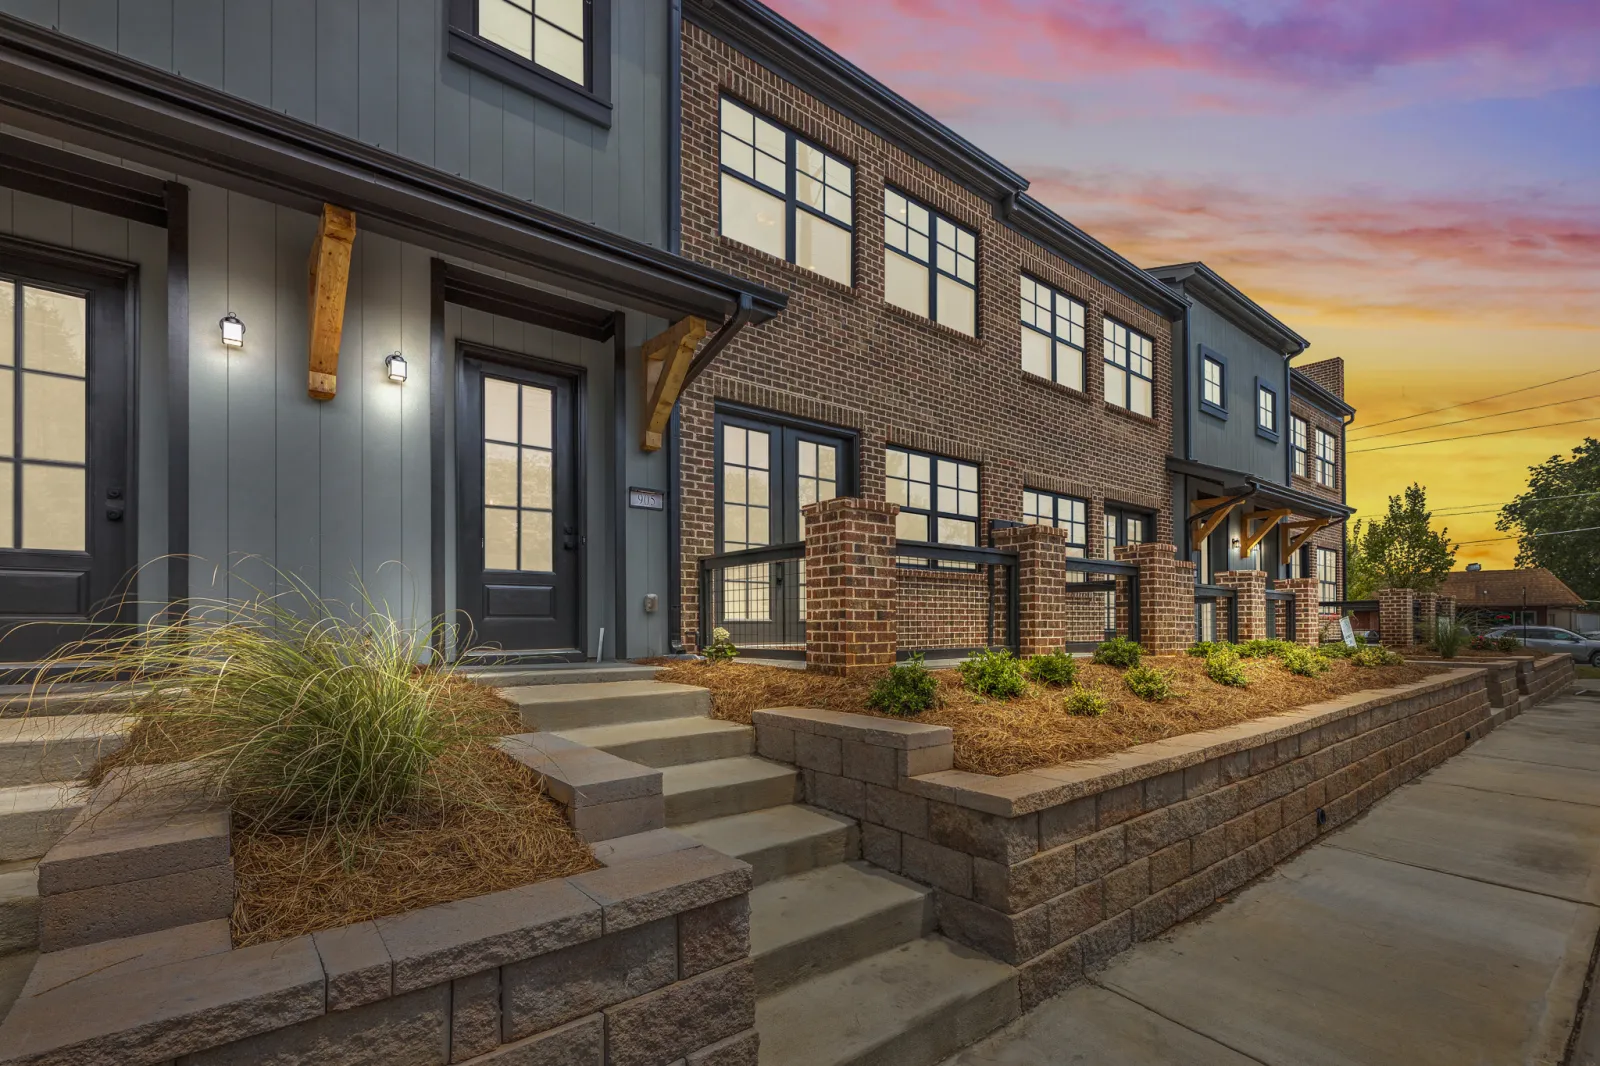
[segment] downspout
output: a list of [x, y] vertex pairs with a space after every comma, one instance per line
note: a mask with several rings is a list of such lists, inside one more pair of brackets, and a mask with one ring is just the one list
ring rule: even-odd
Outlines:
[[749, 293], [739, 293], [737, 310], [729, 317], [695, 357], [680, 388], [680, 396], [749, 322], [753, 316], [753, 300]]
[[[1353, 422], [1356, 415], [1352, 414], [1341, 417], [1341, 435], [1339, 444], [1342, 475], [1340, 480], [1341, 492], [1341, 503], [1347, 507], [1349, 473], [1348, 456], [1346, 449], [1346, 430]], [[1340, 599], [1348, 602], [1349, 532], [1350, 524], [1348, 514], [1342, 526], [1343, 564], [1340, 575]]]

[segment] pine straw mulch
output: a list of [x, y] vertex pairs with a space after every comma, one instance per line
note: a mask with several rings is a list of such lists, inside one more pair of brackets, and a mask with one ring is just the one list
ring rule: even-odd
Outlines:
[[[1533, 659], [1538, 657], [1538, 653], [1524, 648], [1513, 651], [1477, 651], [1466, 649], [1459, 651], [1454, 658], [1458, 660], [1502, 660], [1510, 658], [1524, 658]], [[1409, 659], [1420, 659], [1438, 661], [1442, 658], [1438, 652], [1429, 646], [1414, 645], [1391, 649]]]
[[[1144, 743], [1230, 725], [1366, 689], [1379, 689], [1412, 682], [1443, 672], [1440, 668], [1413, 664], [1361, 668], [1343, 660], [1334, 660], [1328, 672], [1316, 679], [1292, 675], [1274, 660], [1248, 659], [1241, 662], [1251, 682], [1245, 689], [1222, 686], [1205, 677], [1203, 660], [1188, 656], [1146, 657], [1145, 662], [1173, 672], [1178, 698], [1153, 704], [1131, 694], [1118, 669], [1081, 662], [1079, 685], [1099, 690], [1111, 703], [1106, 715], [1096, 718], [1070, 716], [1061, 708], [1062, 690], [1031, 684], [1025, 696], [1009, 701], [986, 699], [965, 691], [955, 670], [937, 671], [939, 706], [914, 720], [953, 729], [955, 768], [972, 772], [1001, 775], [1113, 753]], [[818, 708], [880, 716], [866, 707], [873, 677], [840, 678], [771, 666], [671, 661], [656, 675], [659, 681], [703, 686], [712, 692], [714, 718], [749, 724], [753, 710], [788, 706]]]
[[[490, 738], [523, 731], [517, 711], [488, 689], [458, 678], [448, 681], [451, 709], [474, 722], [486, 742], [440, 761], [440, 796], [405, 817], [396, 817], [363, 832], [273, 832], [235, 815], [231, 841], [236, 884], [231, 929], [235, 948], [274, 941], [583, 872], [599, 865], [568, 824], [562, 807], [545, 795], [541, 778], [491, 745]], [[161, 729], [158, 718], [145, 718], [137, 725], [126, 747], [94, 768], [96, 783], [117, 765], [173, 762], [185, 759], [194, 747]]]

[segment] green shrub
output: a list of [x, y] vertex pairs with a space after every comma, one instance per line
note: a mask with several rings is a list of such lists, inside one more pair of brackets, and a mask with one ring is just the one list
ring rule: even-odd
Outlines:
[[981, 651], [961, 663], [959, 669], [963, 684], [966, 689], [977, 694], [996, 698], [1007, 699], [1022, 695], [1027, 688], [1022, 665], [1008, 650]]
[[1198, 658], [1205, 658], [1213, 651], [1220, 647], [1228, 647], [1228, 642], [1204, 641], [1198, 641], [1187, 649], [1187, 655]]
[[1495, 640], [1496, 650], [1503, 652], [1514, 652], [1520, 650], [1523, 646], [1521, 640], [1515, 636], [1511, 635], [1503, 635]]
[[1152, 702], [1161, 702], [1172, 698], [1178, 694], [1173, 685], [1173, 673], [1149, 665], [1142, 665], [1129, 669], [1124, 676], [1124, 680], [1128, 688], [1139, 698]]
[[1239, 657], [1247, 659], [1256, 658], [1268, 658], [1281, 657], [1286, 650], [1297, 646], [1283, 640], [1268, 638], [1259, 638], [1243, 642], [1235, 646]]
[[1318, 677], [1330, 668], [1329, 660], [1317, 649], [1291, 645], [1283, 653], [1280, 658], [1285, 669], [1294, 674], [1307, 677]]
[[1126, 637], [1116, 637], [1100, 644], [1093, 653], [1092, 662], [1119, 668], [1126, 668], [1138, 665], [1143, 654], [1142, 645]]
[[715, 663], [729, 661], [738, 655], [738, 650], [731, 639], [731, 635], [727, 629], [720, 627], [713, 629], [711, 645], [705, 649], [705, 655], [708, 661]]
[[1049, 654], [1032, 656], [1025, 662], [1025, 671], [1029, 680], [1041, 684], [1059, 687], [1070, 687], [1076, 680], [1080, 669], [1077, 660], [1071, 655], [1065, 652], [1055, 652]]
[[1075, 686], [1063, 701], [1064, 708], [1070, 715], [1084, 717], [1098, 717], [1106, 713], [1109, 707], [1106, 697], [1096, 690]]
[[1231, 647], [1218, 647], [1206, 657], [1205, 670], [1208, 677], [1216, 683], [1237, 687], [1244, 687], [1248, 685], [1248, 678], [1243, 669], [1238, 652]]
[[903, 717], [914, 717], [934, 707], [937, 701], [937, 678], [923, 665], [923, 655], [915, 654], [907, 661], [896, 665], [873, 685], [867, 700], [869, 708], [885, 714]]
[[1354, 656], [1358, 649], [1349, 646], [1340, 641], [1336, 642], [1325, 643], [1319, 646], [1318, 651], [1327, 660], [1341, 659], [1348, 659]]
[[1367, 667], [1404, 664], [1404, 656], [1375, 645], [1360, 647], [1350, 659], [1356, 666]]
[[1473, 637], [1465, 625], [1449, 619], [1440, 619], [1433, 628], [1432, 648], [1445, 660], [1452, 659], [1469, 646]]

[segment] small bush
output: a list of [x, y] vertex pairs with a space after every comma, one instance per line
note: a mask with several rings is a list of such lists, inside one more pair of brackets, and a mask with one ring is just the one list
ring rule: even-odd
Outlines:
[[1331, 667], [1328, 659], [1317, 649], [1290, 645], [1281, 656], [1281, 661], [1286, 670], [1296, 675], [1314, 678], [1326, 672]]
[[1471, 641], [1470, 631], [1462, 624], [1452, 620], [1442, 619], [1434, 625], [1432, 646], [1441, 657], [1448, 661], [1467, 648]]
[[1404, 660], [1403, 656], [1378, 646], [1366, 646], [1358, 649], [1350, 658], [1356, 666], [1369, 667], [1403, 664]]
[[1207, 676], [1216, 683], [1236, 687], [1244, 687], [1248, 685], [1248, 678], [1243, 669], [1238, 652], [1231, 647], [1219, 647], [1211, 652], [1206, 658], [1205, 668]]
[[1227, 642], [1205, 641], [1199, 641], [1187, 648], [1187, 655], [1198, 658], [1205, 658], [1218, 648], [1229, 646]]
[[1267, 638], [1245, 641], [1236, 646], [1239, 657], [1247, 659], [1256, 658], [1268, 658], [1281, 657], [1287, 650], [1297, 646], [1283, 640]]
[[922, 654], [915, 654], [906, 662], [895, 665], [888, 674], [876, 682], [870, 692], [867, 701], [869, 708], [885, 714], [903, 717], [913, 717], [933, 708], [936, 704], [937, 678], [924, 666]]
[[1075, 686], [1064, 700], [1063, 705], [1068, 714], [1081, 717], [1100, 717], [1109, 709], [1108, 699], [1096, 690]]
[[1358, 649], [1347, 645], [1340, 641], [1336, 642], [1325, 643], [1319, 646], [1318, 651], [1326, 659], [1331, 660], [1352, 658]]
[[1520, 639], [1511, 635], [1505, 635], [1496, 639], [1495, 644], [1496, 650], [1503, 652], [1514, 652], [1520, 650], [1523, 646]]
[[1059, 687], [1070, 687], [1076, 680], [1079, 670], [1079, 664], [1073, 656], [1065, 652], [1055, 652], [1049, 654], [1032, 656], [1025, 662], [1025, 671], [1029, 680], [1041, 684]]
[[731, 635], [727, 629], [720, 627], [713, 629], [711, 645], [705, 649], [705, 655], [708, 661], [713, 663], [729, 661], [739, 654], [738, 650], [731, 639]]
[[1143, 653], [1142, 646], [1137, 642], [1124, 637], [1117, 637], [1100, 644], [1093, 653], [1092, 662], [1119, 668], [1127, 668], [1139, 665]]
[[1172, 684], [1173, 678], [1172, 673], [1149, 665], [1141, 665], [1130, 669], [1124, 675], [1125, 684], [1135, 695], [1144, 700], [1152, 702], [1161, 702], [1175, 697], [1177, 693]]
[[960, 664], [959, 670], [965, 689], [978, 694], [1007, 700], [1022, 695], [1026, 689], [1026, 681], [1023, 671], [1023, 664], [1006, 650], [979, 652]]

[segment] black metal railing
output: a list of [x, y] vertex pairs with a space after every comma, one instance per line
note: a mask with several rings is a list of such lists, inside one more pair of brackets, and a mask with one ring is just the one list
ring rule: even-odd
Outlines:
[[1068, 650], [1091, 650], [1102, 641], [1121, 635], [1136, 641], [1140, 639], [1140, 587], [1138, 566], [1133, 563], [1074, 557], [1067, 557], [1065, 563], [1068, 604], [1068, 636], [1065, 645]]
[[805, 650], [805, 617], [804, 542], [730, 552], [701, 558], [699, 573], [699, 646], [703, 650], [713, 645], [717, 628], [726, 630], [731, 641], [747, 656], [769, 658], [803, 658]]
[[1237, 589], [1230, 586], [1195, 584], [1195, 641], [1236, 641], [1238, 633]]
[[[1265, 594], [1266, 598], [1266, 626], [1268, 638], [1283, 639], [1293, 643], [1296, 639], [1296, 595], [1292, 590], [1268, 589]], [[1280, 604], [1282, 608], [1283, 622], [1279, 623]]]
[[[897, 601], [897, 657], [904, 659], [916, 654], [931, 656], [965, 655], [982, 647], [1021, 651], [1018, 554], [1013, 550], [990, 547], [970, 547], [902, 542], [895, 549], [902, 568]], [[969, 613], [954, 585], [942, 602], [929, 602], [929, 597], [939, 597], [940, 586], [912, 587], [911, 576], [920, 573], [958, 574], [969, 573], [983, 580], [984, 598], [981, 618], [962, 616]], [[959, 640], [959, 634], [981, 634], [981, 641]]]

